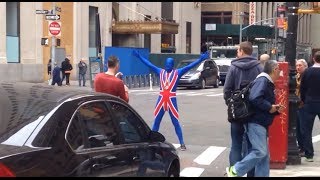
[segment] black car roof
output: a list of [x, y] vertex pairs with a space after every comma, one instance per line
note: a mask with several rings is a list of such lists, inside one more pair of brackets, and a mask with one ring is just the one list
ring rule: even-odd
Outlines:
[[69, 86], [70, 87], [64, 87], [52, 86], [42, 83], [11, 82], [0, 82], [0, 135], [4, 132], [15, 127], [20, 124], [25, 123], [29, 123], [33, 121], [40, 116], [44, 115], [53, 109], [59, 104], [70, 98], [75, 98], [83, 96], [97, 95], [102, 96], [107, 99], [115, 99], [117, 97], [103, 93], [98, 93], [93, 91], [87, 90], [83, 90]]

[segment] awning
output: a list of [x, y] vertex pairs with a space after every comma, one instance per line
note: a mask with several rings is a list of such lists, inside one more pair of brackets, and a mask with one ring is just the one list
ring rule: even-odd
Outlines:
[[129, 20], [127, 21], [117, 21], [113, 22], [112, 27], [112, 33], [117, 34], [177, 34], [179, 25], [178, 23], [165, 21], [133, 21]]
[[[205, 30], [205, 26], [202, 27], [202, 35], [206, 36], [210, 35], [227, 36], [239, 36], [240, 26], [241, 25], [227, 24], [216, 24], [216, 29], [214, 30]], [[273, 38], [274, 36], [274, 28], [267, 26], [255, 25], [253, 25], [247, 28], [242, 31], [242, 37], [246, 37], [263, 38]], [[242, 27], [246, 27], [244, 24]]]

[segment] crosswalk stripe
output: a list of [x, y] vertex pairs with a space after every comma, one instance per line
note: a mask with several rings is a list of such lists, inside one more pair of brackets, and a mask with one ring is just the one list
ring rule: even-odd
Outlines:
[[313, 136], [312, 139], [312, 143], [316, 143], [316, 142], [320, 141], [320, 135], [315, 135], [317, 136]]
[[201, 154], [195, 159], [194, 158], [194, 162], [195, 162], [201, 165], [209, 165], [226, 149], [226, 147], [219, 147], [215, 146], [211, 146], [208, 148]]
[[180, 173], [180, 176], [185, 177], [198, 177], [203, 173], [204, 169], [204, 168], [188, 167], [184, 168]]

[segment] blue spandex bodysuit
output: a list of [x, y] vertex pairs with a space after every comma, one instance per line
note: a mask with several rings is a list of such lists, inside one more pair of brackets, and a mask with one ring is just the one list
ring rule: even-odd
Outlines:
[[199, 59], [182, 68], [177, 69], [173, 69], [174, 67], [174, 62], [173, 58], [167, 58], [166, 60], [165, 69], [160, 68], [153, 65], [150, 61], [143, 57], [136, 51], [134, 51], [134, 55], [138, 57], [143, 63], [149, 67], [159, 76], [160, 80], [160, 91], [159, 95], [154, 112], [155, 120], [152, 129], [154, 131], [159, 131], [161, 121], [164, 115], [165, 111], [169, 111], [169, 114], [172, 122], [175, 128], [176, 133], [179, 139], [180, 144], [184, 146], [184, 142], [181, 127], [179, 123], [179, 116], [177, 103], [176, 96], [176, 90], [179, 79], [187, 72], [195, 66], [204, 60], [208, 58], [208, 53], [202, 54]]

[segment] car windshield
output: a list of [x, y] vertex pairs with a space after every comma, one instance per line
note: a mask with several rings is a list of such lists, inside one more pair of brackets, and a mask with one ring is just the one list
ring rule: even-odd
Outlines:
[[[197, 65], [188, 71], [201, 71], [203, 68], [203, 64], [205, 63], [199, 63], [201, 64]], [[183, 61], [179, 63], [177, 67], [178, 68], [182, 68], [188, 65], [194, 61]]]
[[237, 49], [216, 49], [212, 50], [212, 58], [236, 58], [237, 54]]

